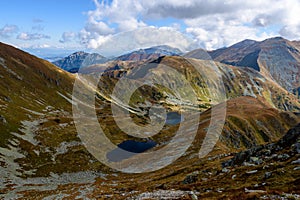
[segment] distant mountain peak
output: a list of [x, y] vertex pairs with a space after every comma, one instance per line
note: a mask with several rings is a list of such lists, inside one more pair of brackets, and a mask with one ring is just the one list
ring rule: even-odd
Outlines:
[[83, 51], [78, 51], [73, 53], [74, 54], [89, 54]]
[[234, 48], [239, 48], [252, 45], [258, 43], [257, 41], [249, 39], [246, 39], [242, 41], [235, 44], [230, 47]]
[[68, 56], [62, 59], [58, 60], [52, 63], [59, 67], [69, 72], [76, 73], [81, 67], [85, 67], [96, 64], [100, 64], [108, 61], [108, 59], [101, 55], [96, 53], [90, 53], [92, 54], [82, 51], [77, 51], [79, 52], [75, 52]]
[[157, 45], [159, 46], [155, 46], [147, 48], [137, 50], [120, 56], [116, 58], [116, 60], [127, 61], [127, 60], [131, 60], [138, 61], [148, 59], [157, 59], [158, 57], [165, 56], [173, 56], [180, 55], [183, 53], [177, 48], [176, 48], [166, 45]]
[[[291, 92], [296, 88], [298, 88], [300, 85], [299, 81], [300, 77], [299, 69], [300, 65], [299, 61], [300, 59], [300, 43], [296, 41], [290, 41], [282, 37], [273, 37], [260, 42], [252, 40], [247, 39], [226, 48], [219, 49], [212, 51], [208, 52], [212, 59], [223, 63], [228, 64], [235, 66], [245, 67], [249, 67], [259, 71], [273, 80], [286, 89]], [[201, 51], [198, 52], [192, 51], [187, 54], [191, 57], [200, 59], [204, 59]]]
[[278, 37], [274, 37], [266, 39], [265, 41], [270, 40], [268, 41], [274, 40], [278, 40], [276, 41], [281, 40], [285, 40], [286, 42], [286, 39], [280, 36], [276, 36]]

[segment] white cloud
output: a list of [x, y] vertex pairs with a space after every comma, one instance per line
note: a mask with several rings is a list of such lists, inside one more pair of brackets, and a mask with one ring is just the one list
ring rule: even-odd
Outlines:
[[19, 28], [15, 25], [6, 25], [0, 29], [0, 37], [6, 38], [10, 37], [14, 34], [17, 33], [18, 29]]
[[61, 43], [66, 43], [70, 42], [76, 38], [77, 34], [74, 32], [65, 32], [62, 34], [62, 38], [58, 41]]
[[160, 45], [164, 45], [163, 44], [179, 48], [184, 51], [191, 49], [191, 45], [193, 41], [175, 29], [170, 27], [159, 27], [161, 28], [153, 27], [145, 27], [147, 28], [142, 28], [131, 31], [125, 32], [121, 32], [121, 33], [104, 37], [100, 37], [95, 39], [90, 40], [88, 46], [91, 48], [97, 48], [98, 52], [104, 55], [117, 55], [136, 49], [143, 48]]
[[[89, 48], [93, 48], [107, 54], [132, 50], [136, 48], [148, 47], [152, 45], [165, 44], [181, 48], [183, 50], [189, 49], [192, 45], [197, 44], [201, 47], [212, 49], [228, 46], [245, 39], [251, 39], [260, 40], [279, 35], [292, 39], [299, 39], [300, 35], [300, 19], [298, 16], [300, 12], [300, 2], [297, 0], [246, 0], [242, 1], [238, 0], [187, 0], [183, 1], [173, 0], [154, 0], [150, 1], [128, 0], [122, 0], [104, 1], [94, 0], [97, 9], [87, 12], [87, 21], [85, 27], [73, 37], [73, 34], [64, 33], [61, 42], [66, 42], [72, 39], [79, 38], [81, 44]], [[156, 27], [152, 26], [158, 22]], [[151, 20], [151, 25], [147, 23]]]
[[114, 29], [109, 27], [105, 22], [101, 21], [98, 22], [94, 20], [92, 21], [91, 21], [85, 26], [85, 30], [89, 32], [95, 33], [101, 35], [106, 35], [110, 34], [114, 32]]
[[27, 33], [24, 32], [20, 33], [17, 37], [17, 39], [24, 40], [33, 40], [46, 39], [50, 39], [50, 36], [44, 34], [36, 33]]
[[[165, 1], [157, 0], [152, 1], [144, 1], [144, 5], [149, 8], [147, 10], [147, 15], [153, 16], [159, 18], [173, 17], [179, 19], [192, 19], [213, 14], [223, 14], [235, 12], [246, 9], [250, 9], [255, 8], [261, 1], [254, 1], [246, 0], [242, 1], [236, 0], [237, 1], [227, 0], [228, 1], [220, 0], [189, 0], [185, 1], [169, 0], [163, 0]], [[262, 6], [262, 4], [259, 5]]]
[[184, 20], [187, 26], [186, 31], [192, 34], [200, 45], [205, 48], [212, 49], [228, 46], [239, 41], [246, 39], [262, 40], [271, 37], [279, 35], [286, 37], [289, 39], [299, 39], [300, 33], [299, 35], [300, 26], [299, 17], [292, 13], [299, 13], [300, 2], [292, 0], [285, 0], [287, 1], [280, 0], [274, 1], [268, 0], [270, 1], [256, 1], [252, 4], [248, 3], [251, 1], [243, 1], [244, 5], [239, 7], [233, 12], [218, 12], [189, 19]]

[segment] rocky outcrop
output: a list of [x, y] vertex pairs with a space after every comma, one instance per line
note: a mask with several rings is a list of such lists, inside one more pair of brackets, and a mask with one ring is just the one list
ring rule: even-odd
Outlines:
[[[266, 162], [272, 159], [280, 160], [284, 161], [293, 156], [300, 153], [300, 124], [298, 124], [298, 125], [288, 131], [278, 142], [265, 145], [261, 145], [241, 152], [236, 154], [233, 158], [227, 161], [222, 163], [222, 167], [225, 167], [239, 165], [247, 165], [247, 163], [254, 164], [260, 164], [264, 162]], [[285, 149], [289, 149], [288, 153], [283, 153], [281, 152]]]

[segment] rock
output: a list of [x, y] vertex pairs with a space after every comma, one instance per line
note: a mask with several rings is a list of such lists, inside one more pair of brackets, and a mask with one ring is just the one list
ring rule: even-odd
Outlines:
[[243, 166], [254, 166], [256, 165], [251, 163], [245, 162], [244, 161]]
[[6, 96], [4, 97], [4, 101], [8, 102], [12, 102], [12, 99], [10, 97]]
[[276, 154], [272, 154], [271, 157], [271, 159], [278, 157], [278, 155]]
[[268, 148], [271, 148], [270, 145], [266, 145], [266, 148], [268, 149], [264, 150], [264, 155], [266, 156], [270, 156], [271, 154], [271, 150]]
[[280, 154], [282, 155], [278, 155], [277, 158], [281, 160], [286, 160], [291, 157], [287, 154]]
[[222, 193], [224, 190], [224, 188], [218, 188], [216, 191], [220, 193]]
[[230, 160], [228, 160], [224, 162], [222, 162], [222, 168], [229, 167], [229, 166], [233, 166], [233, 162], [230, 158]]
[[7, 122], [4, 116], [0, 115], [0, 123], [6, 124]]
[[265, 179], [269, 179], [272, 175], [272, 172], [266, 172], [264, 176]]
[[300, 170], [300, 167], [295, 167], [293, 170], [295, 171]]
[[263, 163], [262, 159], [261, 159], [257, 157], [250, 157], [250, 160], [251, 162], [257, 164], [255, 165], [259, 165]]
[[198, 200], [198, 198], [196, 194], [192, 191], [191, 190], [190, 195], [192, 200]]
[[258, 170], [251, 170], [253, 171], [248, 171], [245, 173], [249, 174], [253, 174], [258, 172]]
[[300, 159], [297, 160], [293, 161], [292, 160], [291, 164], [300, 164]]
[[183, 184], [190, 184], [196, 182], [198, 180], [198, 176], [199, 172], [197, 171], [195, 172], [194, 172], [186, 176], [187, 177], [183, 180]]
[[245, 192], [248, 193], [266, 193], [266, 191], [260, 190], [250, 190], [246, 188], [245, 187]]
[[300, 138], [300, 122], [297, 126], [289, 130], [278, 142], [265, 145], [256, 146], [250, 149], [243, 151], [240, 152], [236, 154], [229, 160], [222, 162], [222, 167], [224, 168], [230, 166], [242, 165], [247, 166], [254, 166], [254, 162], [256, 165], [261, 164], [265, 161], [269, 161], [273, 159], [286, 160], [290, 159], [290, 155], [286, 154], [284, 154], [278, 155], [280, 151], [284, 149], [285, 148], [293, 148], [293, 150], [300, 154], [300, 141], [298, 141]]
[[257, 157], [250, 157], [250, 161], [255, 162], [256, 162], [260, 159]]
[[300, 153], [300, 143], [298, 141], [294, 146], [295, 150], [299, 155]]
[[225, 168], [223, 168], [222, 171], [224, 173], [229, 173], [231, 171], [229, 169]]
[[295, 140], [296, 142], [299, 136], [300, 128], [300, 122], [297, 126], [292, 129], [291, 129], [286, 133], [288, 134], [285, 134], [283, 138], [279, 140], [279, 142], [277, 144], [282, 147], [286, 147], [294, 143], [295, 143]]
[[203, 190], [208, 193], [212, 192], [212, 189], [208, 188]]

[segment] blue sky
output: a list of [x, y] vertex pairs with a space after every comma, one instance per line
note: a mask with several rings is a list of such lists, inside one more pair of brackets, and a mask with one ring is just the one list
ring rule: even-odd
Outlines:
[[293, 40], [300, 40], [300, 5], [299, 0], [266, 0], [262, 1], [244, 0], [187, 0], [183, 1], [175, 0], [154, 0], [150, 1], [136, 0], [113, 0], [109, 1], [93, 0], [1, 0], [0, 5], [1, 9], [0, 16], [0, 41], [26, 50], [40, 56], [64, 54], [79, 50], [97, 52], [107, 56], [116, 55], [135, 49], [164, 44], [179, 48], [184, 51], [199, 48], [213, 49], [231, 45], [244, 39], [262, 40], [269, 37], [280, 36]]
[[[64, 31], [70, 31], [79, 32], [84, 26], [87, 18], [85, 13], [95, 7], [93, 0], [7, 0], [0, 1], [0, 2], [1, 11], [0, 14], [0, 27], [11, 26], [17, 26], [17, 30], [8, 37], [0, 37], [0, 40], [4, 42], [9, 43], [22, 48], [32, 48], [42, 46], [48, 44], [52, 47], [65, 47], [68, 49], [75, 47], [74, 49], [80, 48], [80, 45], [76, 44], [68, 45], [63, 45], [58, 43]], [[45, 36], [46, 38], [22, 40], [17, 38], [19, 33], [40, 34], [40, 37]]]

